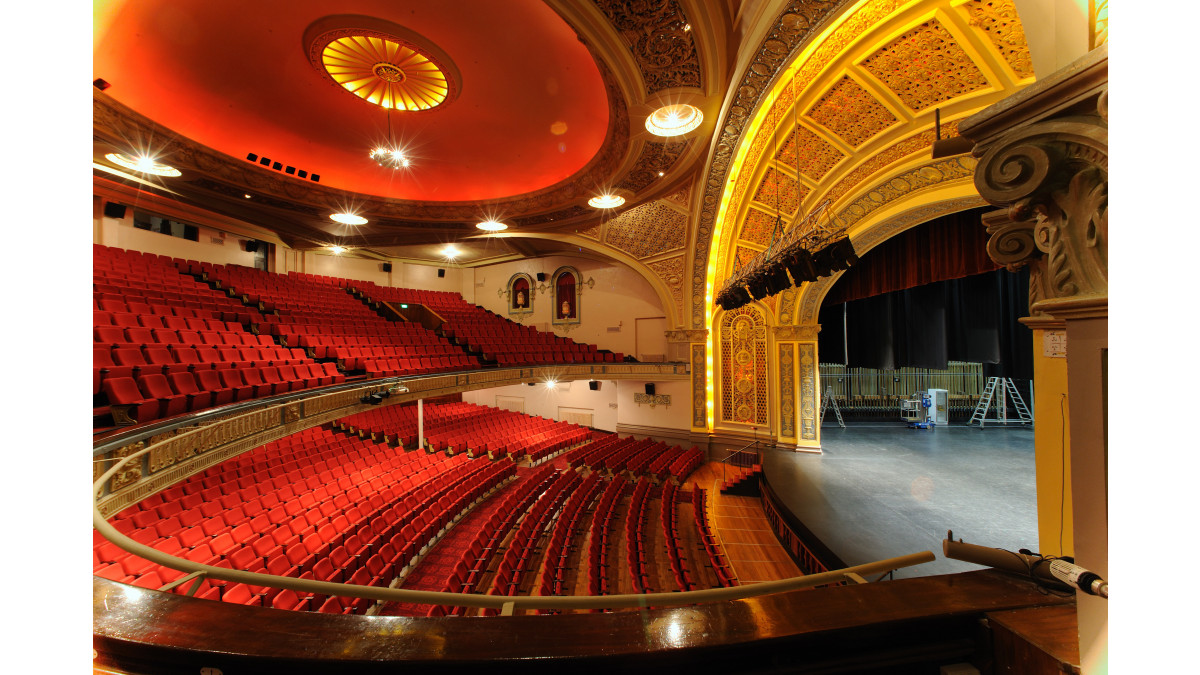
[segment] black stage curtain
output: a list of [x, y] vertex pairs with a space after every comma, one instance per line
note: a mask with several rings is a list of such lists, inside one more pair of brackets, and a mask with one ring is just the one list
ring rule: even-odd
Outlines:
[[985, 375], [1028, 379], [1032, 378], [1032, 337], [1029, 329], [1016, 320], [1027, 315], [1028, 271], [1013, 273], [1002, 270], [930, 284], [822, 308], [819, 320], [822, 326], [819, 347], [822, 362], [878, 369], [909, 367], [944, 369], [950, 360], [985, 363]]

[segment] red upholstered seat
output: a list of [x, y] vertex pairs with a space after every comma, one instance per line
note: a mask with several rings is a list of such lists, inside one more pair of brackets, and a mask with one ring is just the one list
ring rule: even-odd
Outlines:
[[197, 383], [192, 373], [186, 372], [171, 373], [168, 377], [173, 389], [177, 394], [184, 395], [187, 399], [189, 412], [213, 406], [214, 393], [205, 391]]
[[160, 412], [160, 417], [170, 417], [185, 413], [187, 409], [187, 396], [177, 394], [172, 390], [168, 381], [164, 375], [156, 373], [139, 376], [136, 380], [139, 388], [147, 398], [157, 399], [162, 405]]
[[143, 394], [133, 379], [128, 377], [105, 378], [102, 388], [108, 399], [111, 406], [117, 407], [135, 423], [142, 423], [160, 417], [161, 406], [160, 402]]

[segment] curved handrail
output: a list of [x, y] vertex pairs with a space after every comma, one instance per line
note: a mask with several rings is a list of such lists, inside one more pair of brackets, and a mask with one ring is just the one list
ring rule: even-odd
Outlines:
[[100, 510], [99, 503], [105, 484], [127, 464], [186, 434], [198, 433], [201, 429], [194, 429], [138, 450], [116, 461], [93, 484], [93, 526], [104, 537], [126, 551], [155, 563], [193, 575], [199, 574], [232, 582], [346, 597], [368, 598], [380, 601], [503, 609], [506, 613], [514, 609], [588, 609], [644, 607], [691, 604], [741, 599], [841, 582], [855, 575], [870, 575], [932, 561], [936, 558], [932, 552], [926, 551], [817, 574], [759, 583], [753, 585], [691, 591], [589, 596], [502, 596], [386, 588], [299, 579], [206, 565], [171, 555], [136, 541], [122, 533], [107, 521]]

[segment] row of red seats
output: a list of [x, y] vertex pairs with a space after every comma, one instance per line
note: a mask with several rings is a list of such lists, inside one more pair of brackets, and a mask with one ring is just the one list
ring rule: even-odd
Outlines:
[[623, 476], [618, 475], [609, 482], [599, 501], [591, 524], [588, 554], [588, 591], [590, 595], [608, 595], [610, 590], [608, 582], [610, 539], [609, 534], [612, 530], [612, 522], [618, 502], [629, 488], [629, 484]]
[[139, 424], [238, 401], [280, 394], [307, 388], [325, 386], [344, 381], [344, 375], [326, 370], [333, 364], [313, 364], [254, 367], [233, 367], [214, 370], [198, 370], [194, 373], [186, 371], [170, 373], [169, 377], [159, 373], [142, 374], [135, 377], [106, 377], [101, 387], [113, 409], [120, 411], [121, 420]]
[[591, 433], [588, 429], [581, 427], [575, 427], [561, 430], [541, 440], [533, 439], [524, 449], [524, 454], [535, 464], [553, 457], [562, 451], [572, 447], [590, 438]]
[[117, 326], [130, 328], [167, 329], [173, 331], [195, 331], [244, 332], [244, 327], [236, 321], [227, 322], [220, 319], [177, 316], [173, 314], [164, 315], [152, 312], [149, 305], [141, 303], [129, 303], [135, 306], [144, 306], [146, 311], [113, 312], [105, 310], [93, 310], [93, 326]]
[[165, 300], [144, 302], [136, 299], [127, 299], [123, 296], [106, 296], [94, 298], [93, 312], [107, 312], [111, 314], [133, 313], [138, 316], [146, 316], [155, 315], [163, 317], [165, 326], [167, 317], [213, 319], [222, 321], [227, 324], [231, 322], [242, 325], [260, 322], [262, 317], [257, 311], [246, 307], [239, 308], [243, 311], [188, 306], [177, 303], [168, 304]]
[[677, 526], [676, 510], [678, 491], [674, 483], [669, 481], [663, 484], [661, 500], [661, 520], [665, 545], [667, 550], [669, 563], [677, 585], [680, 591], [691, 591], [696, 585], [683, 557]]
[[736, 578], [720, 545], [712, 534], [708, 524], [705, 492], [702, 488], [694, 487], [692, 493], [692, 499], [695, 524], [709, 559], [709, 563], [716, 574], [721, 587], [727, 587], [739, 585]]
[[190, 329], [151, 328], [142, 326], [126, 327], [111, 325], [95, 325], [93, 330], [94, 346], [122, 347], [127, 346], [141, 347], [160, 345], [210, 346], [215, 347], [225, 346], [276, 347], [276, 343], [268, 336], [256, 335], [240, 330], [230, 330], [226, 329], [197, 331]]
[[469, 369], [479, 366], [478, 362], [464, 354], [455, 354], [431, 357], [376, 359], [369, 359], [364, 362], [363, 368], [369, 377], [389, 377], [412, 376], [455, 370]]
[[[579, 474], [573, 471], [564, 471], [553, 483], [526, 514], [499, 562], [491, 585], [491, 595], [515, 596], [523, 583], [524, 578], [538, 549], [537, 545], [543, 536], [547, 526], [571, 492], [581, 481]], [[499, 613], [494, 609], [484, 609], [485, 616]]]
[[644, 533], [645, 511], [649, 497], [651, 484], [647, 477], [641, 477], [636, 484], [630, 501], [625, 524], [625, 539], [627, 570], [636, 593], [651, 593], [646, 566], [646, 548], [643, 538]]
[[[441, 589], [445, 592], [469, 593], [478, 591], [489, 572], [490, 561], [517, 521], [548, 488], [555, 482], [559, 475], [552, 467], [546, 466], [536, 472], [518, 488], [508, 494], [486, 523], [480, 529], [462, 555]], [[429, 616], [439, 616], [448, 613], [459, 615], [465, 612], [464, 608], [435, 605], [428, 610]]]
[[366, 361], [374, 359], [404, 359], [440, 356], [444, 354], [465, 359], [469, 366], [473, 361], [462, 352], [447, 352], [443, 344], [431, 343], [418, 343], [416, 344], [393, 344], [356, 347], [342, 346], [333, 348], [328, 355], [338, 360], [347, 371], [365, 370]]
[[[375, 408], [341, 419], [337, 423], [346, 431], [385, 438], [390, 442], [394, 442], [405, 448], [412, 448], [418, 446], [417, 431], [417, 406], [412, 403]], [[461, 403], [450, 403], [424, 406], [425, 426], [431, 430], [451, 419], [464, 416], [478, 415], [477, 406]]]
[[[303, 497], [327, 498], [331, 490], [342, 491], [351, 499], [362, 499], [362, 489], [383, 488], [382, 482], [370, 483], [357, 474], [366, 470], [358, 450], [349, 450], [340, 457], [336, 453], [343, 448], [333, 446], [320, 450], [310, 447], [301, 458], [310, 462], [327, 450], [329, 460], [340, 459], [349, 467], [354, 460], [355, 481], [344, 475], [336, 481], [332, 470], [312, 475], [306, 480], [298, 467], [284, 475], [274, 475], [282, 466], [276, 464], [270, 474], [259, 475], [244, 484], [233, 474], [232, 479], [211, 484], [216, 472], [224, 467], [275, 451], [294, 439], [289, 437], [207, 470], [148, 498], [112, 518], [113, 526], [140, 542], [198, 562], [209, 563], [220, 559], [249, 538], [253, 530], [264, 531], [269, 524], [286, 522], [296, 511], [290, 507], [306, 505]], [[128, 554], [101, 538], [94, 545], [95, 563], [108, 563], [103, 569], [97, 568], [98, 575], [127, 582], [123, 574], [147, 572], [152, 563]], [[314, 533], [302, 528], [293, 533], [287, 530], [287, 544], [297, 544], [301, 535]], [[157, 568], [158, 576], [169, 581], [179, 575], [175, 570]], [[293, 435], [305, 439], [326, 430], [316, 429]], [[225, 492], [219, 497], [213, 490], [218, 486]], [[247, 471], [268, 467], [261, 465], [248, 467]], [[253, 523], [251, 530], [237, 527]], [[211, 585], [222, 586], [224, 582], [213, 581]], [[305, 541], [318, 542], [316, 536]], [[285, 539], [276, 537], [281, 546]], [[300, 545], [298, 556], [305, 550]], [[302, 499], [296, 500], [298, 490]]]
[[[566, 581], [570, 563], [569, 558], [572, 550], [570, 543], [574, 541], [583, 519], [596, 495], [605, 485], [598, 474], [592, 472], [570, 496], [556, 522], [543, 558], [543, 573], [538, 591], [539, 595], [554, 595], [559, 596], [567, 594]], [[541, 613], [550, 613], [544, 609]]]
[[[361, 470], [339, 476], [342, 471], [342, 466], [322, 471], [308, 479], [307, 486], [317, 494], [327, 498], [327, 485], [335, 486], [338, 491], [333, 499], [323, 499], [314, 507], [310, 506], [309, 510], [302, 512], [306, 515], [306, 520], [294, 520], [293, 524], [300, 523], [302, 527], [308, 524], [309, 530], [293, 533], [307, 542], [311, 539], [325, 542], [325, 549], [329, 551], [332, 562], [345, 563], [350, 558], [343, 558], [343, 553], [361, 555], [365, 547], [359, 545], [360, 541], [347, 534], [353, 522], [367, 520], [366, 516], [360, 514], [355, 506], [349, 503], [348, 495], [353, 495], [361, 499], [364, 495], [358, 486], [360, 480], [364, 488], [391, 489], [384, 487], [384, 483], [375, 483], [373, 479], [379, 476], [372, 476], [372, 481], [367, 481], [366, 473], [372, 469], [364, 463]], [[223, 531], [219, 534], [214, 530], [208, 530], [217, 537], [213, 541], [222, 561], [229, 562], [225, 566], [237, 565], [240, 569], [262, 570], [257, 566], [270, 564], [277, 566], [283, 564], [282, 559], [277, 557], [279, 550], [266, 546], [259, 548], [258, 543], [262, 538], [254, 539], [252, 536], [255, 529], [244, 522], [228, 531]], [[268, 521], [261, 513], [257, 518], [263, 522], [257, 523], [259, 531], [268, 527], [273, 523], [284, 522], [286, 513], [277, 508], [270, 512], [273, 517]], [[415, 502], [407, 505], [402, 509], [395, 509], [398, 514], [401, 510], [406, 514], [421, 510], [416, 507], [425, 507], [428, 512], [429, 503]], [[247, 496], [246, 491], [254, 489], [258, 484], [250, 483], [247, 487], [239, 488], [237, 493], [231, 493], [225, 496], [241, 500]], [[305, 503], [313, 505], [313, 499], [305, 501], [305, 497], [309, 497], [311, 493], [303, 492], [299, 500], [288, 500], [287, 505], [295, 504], [302, 508]], [[317, 551], [309, 551], [308, 563], [315, 566], [318, 562], [317, 558], [311, 556], [321, 552]], [[299, 469], [289, 474], [299, 486], [301, 479], [301, 473]], [[331, 524], [339, 522], [343, 510], [350, 515], [351, 519], [342, 521], [339, 527]], [[159, 515], [173, 512], [166, 509], [166, 503], [158, 505]], [[458, 484], [447, 479], [443, 488], [452, 490]], [[457, 463], [461, 464], [462, 460], [456, 460], [452, 458], [444, 458], [446, 465]], [[237, 483], [222, 485], [230, 490], [244, 482], [239, 478]], [[295, 565], [292, 566], [297, 569], [302, 569], [306, 566], [302, 560]], [[381, 500], [369, 502], [379, 507], [386, 507]], [[215, 515], [206, 522], [220, 521], [220, 513]], [[281, 469], [285, 466], [275, 465], [267, 468], [268, 471]], [[250, 598], [250, 604], [261, 604], [262, 600]], [[357, 439], [345, 439], [349, 443], [363, 443]], [[324, 464], [313, 464], [310, 468], [320, 469]], [[240, 510], [241, 506], [233, 505], [229, 511]], [[337, 569], [346, 570], [347, 566], [343, 563]], [[207, 546], [206, 552], [214, 549], [206, 543], [202, 546]], [[232, 597], [236, 599], [239, 595], [236, 591]], [[495, 467], [502, 472], [506, 467]], [[205, 490], [216, 490], [216, 485]], [[322, 516], [330, 521], [319, 520]], [[276, 493], [272, 492], [267, 493], [273, 497]], [[315, 516], [318, 507], [320, 516]], [[194, 540], [188, 539], [188, 543], [195, 543]], [[274, 518], [275, 514], [279, 514], [280, 518]], [[255, 553], [260, 555], [251, 555], [250, 550]], [[411, 457], [418, 458], [414, 452]], [[211, 563], [221, 565], [220, 561]], [[379, 459], [377, 450], [375, 459]], [[272, 483], [263, 483], [269, 487]], [[216, 494], [209, 494], [210, 499]], [[334, 548], [330, 548], [334, 544], [338, 545]], [[238, 513], [243, 517], [248, 515]], [[283, 542], [277, 542], [281, 547]], [[254, 519], [249, 523], [256, 523]], [[295, 513], [301, 512], [298, 508]], [[378, 448], [383, 446], [371, 446]], [[345, 489], [345, 493], [339, 492]], [[262, 504], [256, 504], [257, 508]], [[320, 569], [324, 570], [324, 565]], [[351, 456], [348, 452], [347, 457]]]

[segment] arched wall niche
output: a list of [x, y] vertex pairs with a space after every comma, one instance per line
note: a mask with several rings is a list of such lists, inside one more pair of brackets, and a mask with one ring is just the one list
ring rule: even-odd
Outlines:
[[506, 290], [508, 313], [519, 320], [525, 316], [533, 313], [536, 290], [531, 275], [524, 273], [516, 273], [510, 277]]
[[588, 284], [581, 276], [578, 270], [572, 266], [562, 266], [555, 270], [550, 279], [550, 283], [547, 290], [551, 297], [552, 307], [552, 324], [560, 326], [571, 326], [580, 324], [582, 320], [582, 299], [585, 288]]

